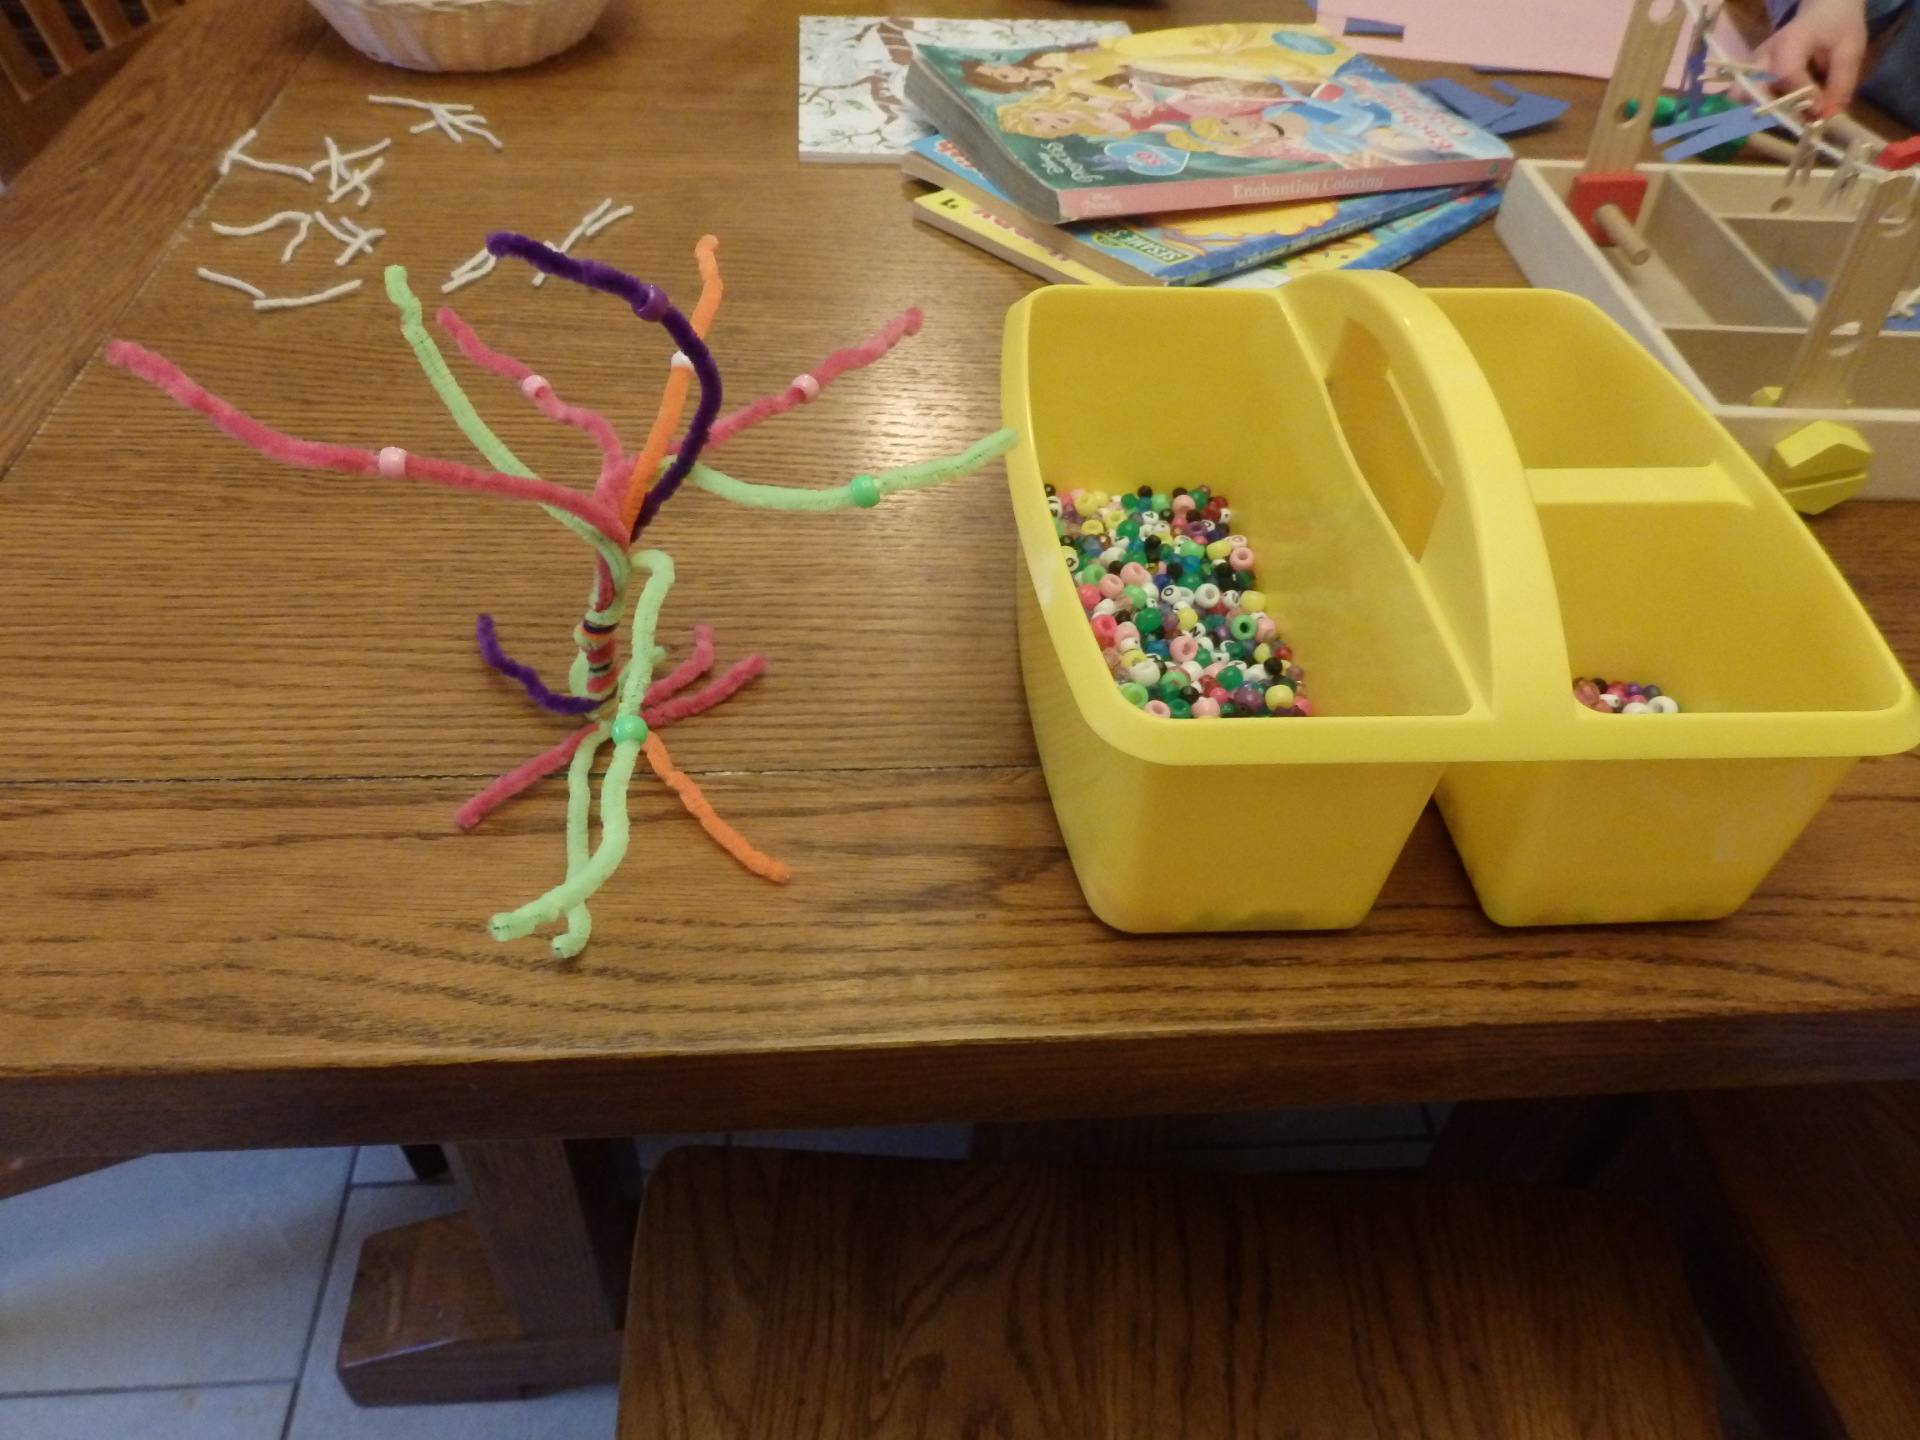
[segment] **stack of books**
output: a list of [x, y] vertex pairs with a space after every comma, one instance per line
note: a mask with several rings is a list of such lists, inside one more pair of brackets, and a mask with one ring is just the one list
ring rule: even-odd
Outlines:
[[1275, 286], [1315, 268], [1396, 268], [1492, 214], [1513, 158], [1506, 144], [1342, 45], [1316, 25], [1238, 24], [1201, 26], [1105, 39], [1093, 45], [987, 49], [919, 45], [906, 74], [906, 97], [940, 132], [914, 142], [904, 161], [905, 173], [941, 188], [916, 200], [916, 217], [1050, 280], [1093, 284]]

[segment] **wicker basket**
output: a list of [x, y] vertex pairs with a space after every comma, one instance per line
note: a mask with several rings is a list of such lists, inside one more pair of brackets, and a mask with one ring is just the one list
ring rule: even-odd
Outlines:
[[349, 44], [370, 58], [409, 69], [425, 71], [491, 71], [528, 65], [563, 51], [586, 36], [603, 11], [608, 0], [310, 0]]

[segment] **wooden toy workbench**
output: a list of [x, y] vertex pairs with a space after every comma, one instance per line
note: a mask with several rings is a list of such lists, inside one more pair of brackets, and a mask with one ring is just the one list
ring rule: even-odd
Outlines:
[[[1920, 498], [1920, 332], [1881, 327], [1920, 287], [1920, 172], [1895, 173], [1870, 162], [1885, 143], [1846, 122], [1816, 123], [1802, 97], [1798, 153], [1787, 169], [1640, 162], [1662, 76], [1679, 32], [1682, 6], [1662, 23], [1637, 14], [1602, 107], [1586, 161], [1532, 160], [1517, 164], [1495, 228], [1532, 285], [1570, 290], [1595, 302], [1657, 356], [1765, 467], [1797, 507], [1811, 514], [1856, 493], [1875, 498]], [[1742, 114], [1795, 109], [1793, 95]], [[1821, 154], [1840, 163], [1815, 169]]]

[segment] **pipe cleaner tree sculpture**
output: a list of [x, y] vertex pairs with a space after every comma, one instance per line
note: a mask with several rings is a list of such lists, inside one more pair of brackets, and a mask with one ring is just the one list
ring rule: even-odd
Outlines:
[[[375, 451], [298, 439], [265, 426], [209, 392], [161, 356], [127, 340], [109, 341], [104, 356], [272, 459], [294, 466], [417, 480], [535, 502], [594, 550], [594, 576], [585, 611], [573, 633], [575, 652], [565, 694], [549, 689], [536, 671], [503, 653], [490, 615], [478, 616], [475, 636], [486, 663], [518, 682], [536, 704], [551, 712], [587, 721], [557, 745], [492, 782], [457, 812], [459, 826], [469, 829], [494, 807], [565, 765], [568, 769], [567, 872], [561, 884], [516, 909], [493, 915], [488, 928], [502, 942], [564, 919], [567, 928], [551, 942], [562, 958], [577, 955], [592, 934], [587, 902], [618, 868], [629, 844], [628, 786], [641, 755], [713, 837], [749, 870], [778, 883], [787, 880], [789, 867], [761, 853], [718, 817], [692, 780], [675, 768], [658, 731], [726, 699], [764, 668], [759, 655], [750, 656], [695, 693], [681, 693], [711, 669], [714, 653], [711, 627], [698, 626], [692, 655], [657, 682], [653, 671], [666, 653], [655, 645], [656, 624], [675, 572], [667, 554], [635, 543], [685, 481], [734, 503], [789, 512], [874, 506], [890, 492], [927, 487], [975, 471], [1009, 448], [1016, 436], [1003, 429], [950, 456], [816, 490], [746, 483], [708, 467], [701, 459], [738, 432], [818, 396], [837, 376], [877, 360], [920, 326], [920, 311], [909, 309], [860, 345], [836, 352], [775, 394], [719, 419], [721, 376], [704, 339], [723, 296], [713, 236], [703, 237], [695, 250], [703, 287], [690, 319], [670, 303], [665, 291], [591, 259], [576, 259], [516, 233], [490, 234], [488, 250], [625, 301], [640, 319], [662, 325], [678, 348], [649, 435], [637, 456], [629, 454], [604, 416], [561, 400], [547, 381], [516, 360], [488, 348], [449, 306], [438, 310], [437, 322], [471, 361], [512, 381], [548, 418], [590, 434], [602, 452], [600, 474], [591, 494], [535, 476], [487, 427], [454, 378], [429, 331], [401, 266], [387, 268], [386, 285], [407, 339], [439, 397], [491, 470], [410, 454], [394, 446]], [[591, 844], [592, 772], [596, 753], [610, 740], [613, 749], [600, 784], [600, 843]], [[644, 571], [623, 662], [619, 654], [619, 624], [633, 577]], [[700, 389], [692, 418], [677, 445], [673, 438], [694, 378]]]

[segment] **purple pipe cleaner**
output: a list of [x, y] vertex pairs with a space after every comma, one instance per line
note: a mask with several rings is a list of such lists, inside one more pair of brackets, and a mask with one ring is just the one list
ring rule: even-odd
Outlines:
[[536, 704], [553, 713], [575, 716], [588, 714], [603, 705], [608, 697], [579, 697], [556, 694], [547, 688], [534, 668], [518, 662], [506, 655], [499, 644], [493, 619], [488, 613], [477, 616], [475, 635], [477, 643], [483, 657], [489, 666], [517, 681]]
[[700, 397], [687, 434], [669, 468], [651, 488], [638, 515], [630, 537], [635, 539], [676, 491], [704, 448], [721, 402], [721, 378], [710, 351], [682, 313], [670, 303], [664, 290], [605, 264], [589, 259], [576, 259], [528, 237], [512, 232], [494, 232], [487, 236], [487, 250], [495, 256], [514, 255], [544, 272], [624, 299], [641, 319], [660, 322], [692, 364], [700, 384]]

